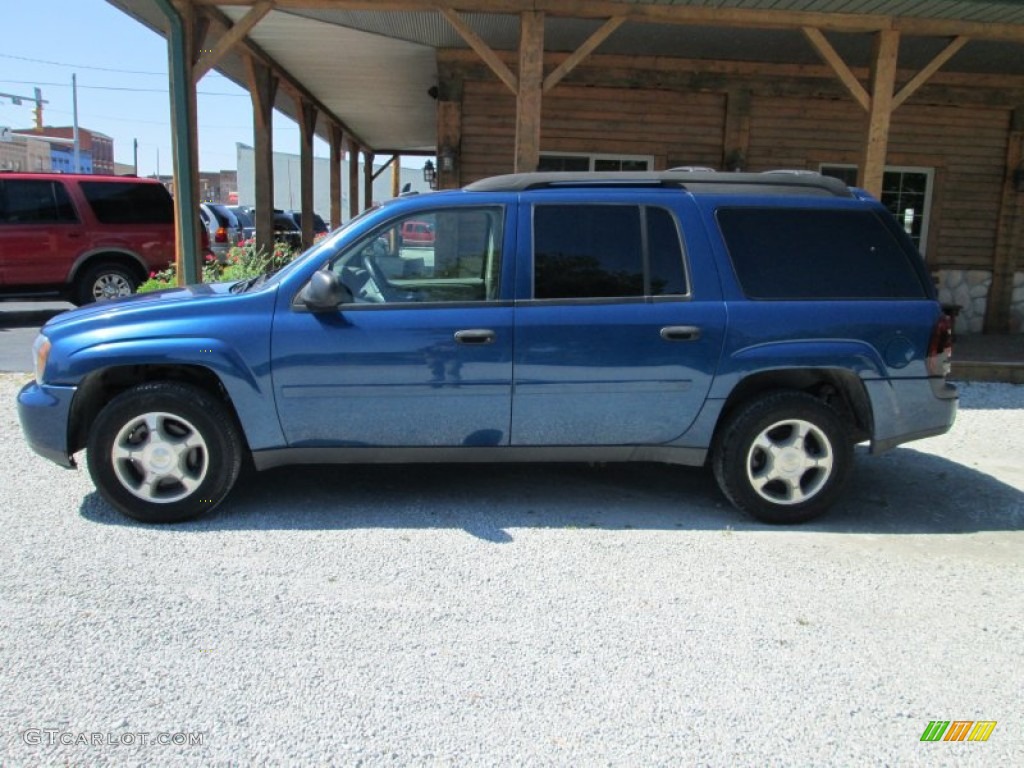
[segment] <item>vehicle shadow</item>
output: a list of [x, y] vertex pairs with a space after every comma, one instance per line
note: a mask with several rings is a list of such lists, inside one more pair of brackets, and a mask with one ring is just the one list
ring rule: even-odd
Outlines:
[[[945, 534], [1024, 530], [1024, 491], [962, 464], [905, 447], [877, 457], [860, 456], [843, 500], [819, 520], [792, 528], [763, 525], [728, 505], [706, 470], [648, 464], [597, 465], [577, 464], [311, 466], [280, 468], [246, 477], [225, 502], [212, 513], [195, 520], [154, 530], [202, 532], [240, 530], [340, 530], [370, 528], [456, 528], [495, 544], [514, 540], [509, 531], [521, 528], [594, 528], [601, 529], [787, 531], [888, 534]], [[141, 525], [115, 512], [96, 492], [84, 498], [79, 514], [93, 522], [112, 525]]]
[[57, 309], [5, 310], [0, 302], [0, 331], [12, 328], [40, 327], [54, 317], [68, 310], [64, 309]]

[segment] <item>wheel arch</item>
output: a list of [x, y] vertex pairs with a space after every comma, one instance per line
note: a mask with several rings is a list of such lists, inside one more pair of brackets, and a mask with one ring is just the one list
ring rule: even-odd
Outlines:
[[70, 270], [67, 282], [72, 285], [86, 270], [100, 263], [114, 263], [130, 269], [139, 277], [141, 283], [148, 276], [149, 270], [144, 260], [136, 253], [127, 249], [112, 247], [107, 247], [86, 252], [78, 257]]
[[745, 403], [773, 391], [788, 390], [807, 393], [828, 404], [841, 416], [849, 428], [854, 443], [870, 439], [874, 432], [873, 414], [869, 397], [861, 379], [851, 371], [839, 368], [790, 368], [759, 372], [745, 377], [733, 388], [719, 414], [715, 428], [716, 437], [735, 411]]
[[121, 393], [135, 386], [149, 382], [170, 381], [189, 384], [200, 388], [222, 401], [235, 423], [244, 442], [245, 434], [237, 410], [226, 387], [214, 371], [199, 365], [167, 364], [145, 364], [112, 366], [97, 370], [85, 376], [79, 385], [71, 406], [68, 427], [68, 451], [71, 455], [85, 447], [89, 432], [98, 414], [108, 402]]

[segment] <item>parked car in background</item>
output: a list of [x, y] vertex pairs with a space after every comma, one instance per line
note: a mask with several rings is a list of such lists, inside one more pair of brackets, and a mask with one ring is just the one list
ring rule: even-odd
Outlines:
[[[302, 250], [302, 216], [300, 211], [275, 209], [274, 214], [274, 230], [276, 239], [287, 244], [294, 250]], [[325, 222], [318, 214], [314, 213], [313, 230], [314, 237], [329, 231]]]
[[244, 206], [228, 206], [228, 208], [235, 216], [238, 221], [241, 232], [241, 240], [251, 240], [255, 234], [255, 221], [253, 211], [251, 208]]
[[413, 220], [405, 222], [402, 227], [400, 233], [401, 243], [408, 246], [424, 246], [433, 245], [435, 241], [435, 237], [433, 224], [428, 221]]
[[[105, 500], [126, 514], [148, 522], [174, 522], [206, 512], [226, 497], [245, 464], [261, 470], [285, 464], [382, 462], [651, 461], [711, 468], [726, 499], [765, 523], [797, 523], [820, 515], [840, 498], [860, 442], [873, 454], [950, 429], [957, 410], [957, 388], [947, 383], [953, 329], [922, 258], [905, 232], [878, 201], [831, 178], [783, 173], [529, 173], [482, 180], [463, 189], [391, 200], [349, 224], [274, 275], [176, 290], [62, 314], [45, 325], [35, 343], [36, 377], [19, 394], [19, 414], [28, 443], [36, 452], [68, 468], [84, 447], [91, 477]], [[432, 247], [396, 248], [404, 224], [427, 220], [436, 224]], [[858, 481], [870, 488], [870, 469]]]
[[164, 269], [175, 256], [173, 200], [164, 186], [156, 180], [113, 176], [65, 174], [0, 173], [0, 295], [66, 299], [78, 304], [129, 295], [154, 271]]
[[242, 238], [242, 229], [235, 214], [225, 205], [212, 203], [200, 203], [200, 214], [209, 236], [210, 250], [220, 263], [225, 262], [231, 248], [237, 245]]

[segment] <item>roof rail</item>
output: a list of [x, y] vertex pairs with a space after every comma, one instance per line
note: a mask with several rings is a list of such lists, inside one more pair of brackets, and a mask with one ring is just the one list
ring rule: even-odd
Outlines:
[[481, 179], [466, 186], [465, 190], [481, 192], [521, 192], [540, 189], [563, 188], [666, 187], [684, 189], [693, 194], [773, 194], [853, 197], [851, 190], [838, 179], [822, 175], [814, 171], [786, 170], [752, 173], [719, 172], [704, 170], [674, 170], [631, 172], [625, 171], [593, 172], [545, 172], [510, 174]]

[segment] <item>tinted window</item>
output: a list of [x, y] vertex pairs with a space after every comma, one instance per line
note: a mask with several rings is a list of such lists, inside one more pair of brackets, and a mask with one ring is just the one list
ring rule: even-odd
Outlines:
[[101, 182], [83, 181], [81, 187], [97, 219], [102, 223], [115, 224], [172, 224], [174, 220], [172, 199], [166, 189], [160, 184], [146, 184], [131, 182]]
[[238, 228], [238, 221], [236, 216], [230, 209], [225, 206], [216, 204], [207, 204], [207, 206], [213, 214], [217, 220], [219, 227], [234, 228]]
[[[534, 211], [534, 297], [538, 299], [630, 297], [649, 295], [681, 294], [686, 292], [681, 245], [673, 216], [665, 209], [623, 205], [539, 205]], [[645, 261], [649, 266], [645, 285]]]
[[0, 183], [0, 223], [25, 223], [70, 222], [76, 221], [76, 216], [68, 194], [63, 184], [59, 182], [40, 180], [7, 180]]
[[740, 285], [747, 296], [762, 299], [867, 299], [922, 298], [926, 294], [911, 259], [915, 258], [876, 215], [869, 211], [726, 208], [716, 212]]

